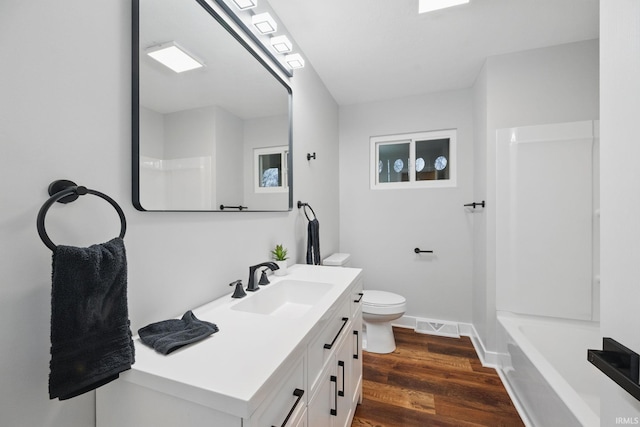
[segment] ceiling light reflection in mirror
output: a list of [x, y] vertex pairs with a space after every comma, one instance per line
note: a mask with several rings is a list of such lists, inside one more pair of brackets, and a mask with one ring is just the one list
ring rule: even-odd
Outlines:
[[146, 49], [146, 54], [175, 72], [180, 73], [203, 67], [205, 65], [193, 55], [189, 53], [175, 42], [171, 41]]

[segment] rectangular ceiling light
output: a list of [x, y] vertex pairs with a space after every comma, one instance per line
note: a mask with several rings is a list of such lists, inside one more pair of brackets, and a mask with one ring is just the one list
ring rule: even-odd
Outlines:
[[274, 20], [269, 13], [265, 12], [266, 13], [257, 14], [252, 16], [252, 24], [257, 28], [260, 33], [264, 34], [268, 34], [277, 31], [277, 24]]
[[172, 41], [148, 48], [146, 54], [175, 72], [179, 73], [190, 70], [200, 68], [204, 66], [202, 62], [198, 60], [174, 42]]
[[286, 35], [281, 35], [270, 38], [270, 42], [273, 48], [279, 53], [286, 53], [292, 51], [292, 44]]
[[446, 8], [463, 4], [469, 3], [469, 0], [419, 0], [419, 13], [424, 13]]
[[301, 68], [305, 66], [305, 64], [304, 60], [300, 54], [295, 53], [295, 54], [286, 55], [285, 57], [285, 61], [289, 66], [291, 69]]
[[238, 8], [238, 9], [243, 10], [251, 9], [256, 7], [257, 5], [257, 0], [233, 0], [233, 1]]

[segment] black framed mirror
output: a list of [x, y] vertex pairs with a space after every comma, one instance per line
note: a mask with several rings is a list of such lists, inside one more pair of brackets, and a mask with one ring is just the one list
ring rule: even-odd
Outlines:
[[[231, 26], [208, 0], [133, 0], [132, 63], [132, 118], [133, 204], [139, 211], [287, 211], [292, 209], [292, 89]], [[174, 71], [158, 59], [158, 55], [176, 56], [177, 50], [192, 57], [186, 71]]]

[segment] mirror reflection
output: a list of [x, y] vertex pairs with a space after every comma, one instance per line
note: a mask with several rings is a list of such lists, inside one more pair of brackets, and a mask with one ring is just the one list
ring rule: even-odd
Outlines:
[[[247, 46], [225, 28], [205, 0], [138, 0], [138, 52], [134, 75], [134, 130], [133, 134], [134, 158], [134, 204], [139, 210], [166, 211], [256, 210], [261, 211], [285, 211], [291, 209], [291, 133], [290, 110], [291, 88], [268, 68]], [[166, 58], [179, 60], [177, 64], [168, 63]]]

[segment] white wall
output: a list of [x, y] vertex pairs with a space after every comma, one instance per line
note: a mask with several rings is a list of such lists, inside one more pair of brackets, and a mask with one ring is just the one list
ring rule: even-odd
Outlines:
[[[487, 285], [487, 220], [485, 208], [474, 217], [473, 242], [472, 320], [474, 327], [483, 344], [488, 334], [488, 330], [492, 326], [487, 322], [487, 317], [496, 316], [488, 313], [495, 312], [495, 286], [491, 290]], [[488, 119], [487, 86], [487, 68], [485, 64], [477, 78], [473, 87], [474, 137], [475, 144], [474, 155], [474, 183], [473, 196], [475, 200], [486, 200], [487, 194], [486, 190], [487, 174], [487, 152], [486, 148]]]
[[[640, 232], [638, 213], [640, 209], [640, 169], [637, 162], [640, 157], [639, 137], [640, 133], [640, 52], [640, 3], [636, 0], [621, 0], [613, 2], [600, 1], [601, 101], [601, 325], [602, 336], [613, 338], [634, 351], [640, 353], [640, 311], [637, 306], [640, 299], [640, 287], [637, 282], [640, 275]], [[625, 424], [617, 418], [628, 419], [627, 424], [638, 424], [640, 419], [640, 403], [606, 376], [601, 375], [601, 425], [605, 426]]]
[[[217, 167], [216, 161], [227, 146], [241, 141], [241, 133], [235, 140], [231, 137], [223, 140], [217, 137], [222, 125], [218, 115], [227, 113], [214, 106], [172, 112], [163, 115], [164, 142], [163, 171], [165, 178], [164, 185], [161, 189], [166, 195], [166, 203], [161, 205], [141, 205], [147, 210], [170, 210], [178, 208], [188, 210], [209, 210], [216, 209], [216, 197], [221, 196], [216, 188], [218, 172], [212, 174], [212, 169]], [[229, 120], [232, 124], [226, 126], [231, 128], [238, 119], [230, 115]], [[140, 138], [140, 147], [151, 143]], [[143, 191], [143, 183], [141, 183], [141, 198], [148, 196]]]
[[243, 142], [244, 138], [243, 125], [243, 120], [231, 113], [221, 108], [216, 108], [215, 131], [214, 141], [215, 161], [213, 178], [215, 187], [215, 200], [213, 207], [217, 210], [220, 204], [236, 206], [247, 204], [244, 198], [243, 184], [247, 174], [242, 161], [243, 157]]
[[[55, 2], [6, 0], [0, 1], [0, 54], [3, 64], [0, 76], [0, 168], [4, 183], [0, 192], [0, 379], [0, 424], [7, 426], [85, 427], [94, 425], [94, 396], [93, 392], [64, 402], [48, 400], [51, 252], [40, 242], [35, 225], [37, 212], [48, 196], [45, 190], [51, 181], [64, 177], [109, 194], [121, 204], [129, 221], [125, 243], [129, 265], [129, 305], [133, 331], [149, 323], [179, 315], [190, 308], [232, 291], [227, 284], [238, 278], [248, 278], [248, 265], [267, 260], [271, 246], [281, 242], [288, 246], [294, 262], [303, 262], [306, 218], [296, 209], [289, 213], [148, 213], [136, 211], [131, 205], [130, 32], [131, 21], [130, 0], [66, 1], [63, 8]], [[326, 253], [338, 249], [338, 169], [335, 160], [338, 148], [338, 108], [311, 66], [297, 71], [293, 80], [295, 197], [310, 201], [320, 218], [321, 247]], [[55, 243], [86, 245], [107, 240], [120, 231], [116, 213], [100, 198], [85, 196], [70, 205], [52, 207], [47, 216], [47, 230]], [[319, 151], [319, 160], [308, 164], [305, 155], [307, 151]]]
[[275, 209], [282, 206], [287, 206], [288, 202], [288, 192], [272, 193], [259, 193], [255, 191], [256, 183], [260, 178], [257, 173], [257, 168], [254, 150], [258, 148], [274, 147], [281, 146], [288, 140], [289, 136], [287, 132], [289, 119], [287, 115], [279, 116], [263, 117], [244, 121], [243, 126], [244, 136], [242, 157], [244, 168], [244, 184], [240, 191], [243, 192], [245, 203], [249, 206], [259, 206], [264, 209], [270, 208]]
[[495, 191], [496, 186], [495, 175], [496, 166], [495, 133], [497, 129], [530, 125], [557, 123], [599, 119], [599, 74], [598, 67], [599, 59], [598, 40], [593, 40], [491, 57], [487, 59], [474, 87], [477, 98], [474, 106], [476, 119], [481, 120], [477, 126], [486, 126], [486, 134], [476, 133], [476, 149], [485, 151], [476, 155], [476, 160], [485, 162], [478, 165], [478, 172], [485, 171], [484, 186], [476, 185], [474, 198], [487, 200], [487, 206], [482, 215], [476, 215], [477, 227], [475, 244], [477, 261], [474, 265], [474, 293], [484, 297], [485, 303], [474, 304], [473, 322], [485, 347], [490, 351], [495, 351], [496, 270], [495, 265], [496, 244]]
[[[319, 76], [307, 65], [302, 72], [292, 81], [293, 93], [302, 92], [304, 96], [294, 96], [293, 103], [294, 116], [293, 129], [294, 146], [293, 151], [293, 172], [294, 176], [293, 195], [294, 212], [296, 210], [295, 238], [298, 262], [305, 263], [307, 220], [302, 210], [298, 210], [296, 206], [297, 201], [307, 202], [312, 206], [319, 220], [320, 240], [320, 253], [323, 258], [339, 250], [339, 205], [338, 132], [339, 113], [337, 108], [334, 100], [320, 81]], [[316, 160], [307, 161], [307, 153], [317, 152]]]
[[[213, 156], [215, 153], [218, 112], [220, 109], [214, 106], [198, 108], [173, 112], [162, 115], [163, 119], [164, 139], [164, 159], [176, 159], [197, 157], [204, 156]], [[147, 144], [147, 140], [140, 143]]]
[[[473, 215], [462, 206], [473, 201], [473, 139], [472, 92], [464, 90], [340, 107], [340, 245], [341, 251], [352, 253], [352, 265], [364, 268], [365, 288], [396, 292], [407, 298], [407, 315], [421, 317], [467, 322], [471, 320], [471, 291]], [[370, 137], [383, 135], [457, 128], [458, 172], [456, 188], [443, 188], [394, 190], [371, 190], [369, 181], [370, 173]], [[435, 251], [434, 255], [417, 255], [412, 251], [416, 247]]]

